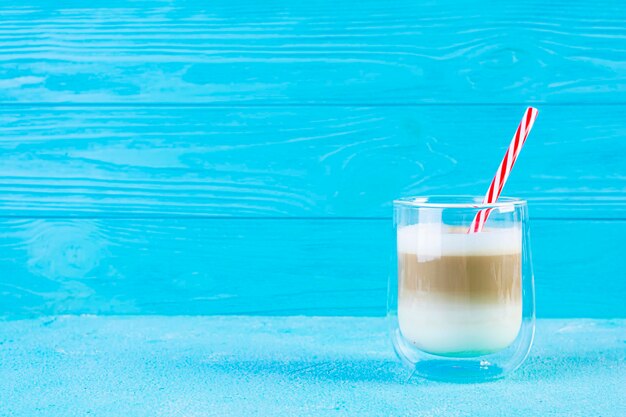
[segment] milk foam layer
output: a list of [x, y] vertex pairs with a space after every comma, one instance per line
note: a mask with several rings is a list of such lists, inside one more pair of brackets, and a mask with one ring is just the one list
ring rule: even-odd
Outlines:
[[[423, 351], [441, 356], [475, 356], [496, 352], [509, 346], [516, 338], [522, 322], [522, 305], [518, 290], [491, 301], [481, 301], [457, 287], [454, 292], [424, 291], [424, 287], [409, 285], [400, 290], [398, 302], [398, 317], [400, 330], [404, 338]], [[422, 276], [426, 273], [431, 274], [433, 270], [448, 275], [441, 279], [456, 280], [456, 276], [449, 271], [457, 271], [445, 257], [495, 257], [521, 254], [522, 232], [518, 227], [485, 229], [480, 233], [468, 234], [465, 229], [452, 229], [438, 223], [407, 226], [398, 229], [397, 246], [401, 262], [412, 262], [401, 267], [404, 280], [413, 280], [438, 279], [437, 275]], [[517, 272], [508, 274], [487, 273], [478, 275], [463, 275], [464, 269], [459, 272], [459, 282], [470, 282], [474, 279], [486, 279], [498, 283], [507, 282], [510, 287], [515, 281], [518, 289], [521, 270], [521, 264]], [[400, 254], [416, 255], [406, 257]], [[436, 265], [434, 269], [426, 265]], [[436, 287], [432, 285], [425, 288]]]
[[420, 258], [434, 258], [444, 256], [490, 255], [499, 254], [512, 254], [521, 252], [521, 230], [517, 227], [483, 229], [480, 233], [466, 233], [466, 229], [451, 228], [440, 223], [427, 223], [401, 227], [397, 230], [397, 252], [415, 254]]

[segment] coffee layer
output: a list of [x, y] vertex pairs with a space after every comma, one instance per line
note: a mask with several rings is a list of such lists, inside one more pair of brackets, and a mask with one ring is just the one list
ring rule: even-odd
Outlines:
[[399, 261], [399, 299], [406, 297], [416, 298], [427, 297], [430, 293], [467, 301], [500, 303], [519, 302], [521, 298], [521, 254], [466, 256], [446, 256], [421, 262], [417, 254], [399, 253], [398, 257]]

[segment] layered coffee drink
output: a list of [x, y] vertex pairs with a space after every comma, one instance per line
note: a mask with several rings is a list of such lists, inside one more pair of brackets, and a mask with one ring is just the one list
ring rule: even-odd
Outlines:
[[516, 339], [522, 322], [521, 283], [521, 231], [517, 227], [485, 229], [481, 233], [467, 234], [467, 228], [454, 228], [437, 223], [406, 226], [398, 228], [398, 318], [400, 331], [405, 339], [424, 352], [442, 356], [471, 357], [497, 352], [507, 347]]

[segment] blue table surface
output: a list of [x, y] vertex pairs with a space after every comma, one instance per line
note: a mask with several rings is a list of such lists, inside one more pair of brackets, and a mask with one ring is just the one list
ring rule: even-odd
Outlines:
[[37, 319], [0, 322], [0, 416], [132, 416], [325, 415], [506, 416], [513, 415], [626, 416], [626, 320], [539, 320], [535, 345], [525, 365], [509, 378], [492, 383], [459, 385], [429, 382], [413, 378], [397, 362], [388, 340], [384, 318], [325, 317], [145, 316], [126, 317], [82, 316], [60, 316]]

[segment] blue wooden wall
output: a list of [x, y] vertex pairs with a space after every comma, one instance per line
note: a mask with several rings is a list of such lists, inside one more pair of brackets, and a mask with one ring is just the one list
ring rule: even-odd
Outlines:
[[483, 194], [526, 104], [539, 106], [540, 115], [504, 193], [529, 198], [539, 314], [543, 317], [626, 317], [626, 8], [617, 0], [589, 2], [401, 1], [156, 1], [0, 1], [0, 316], [12, 318], [54, 314], [232, 314], [383, 315], [391, 241], [390, 201], [397, 196], [452, 193]]

